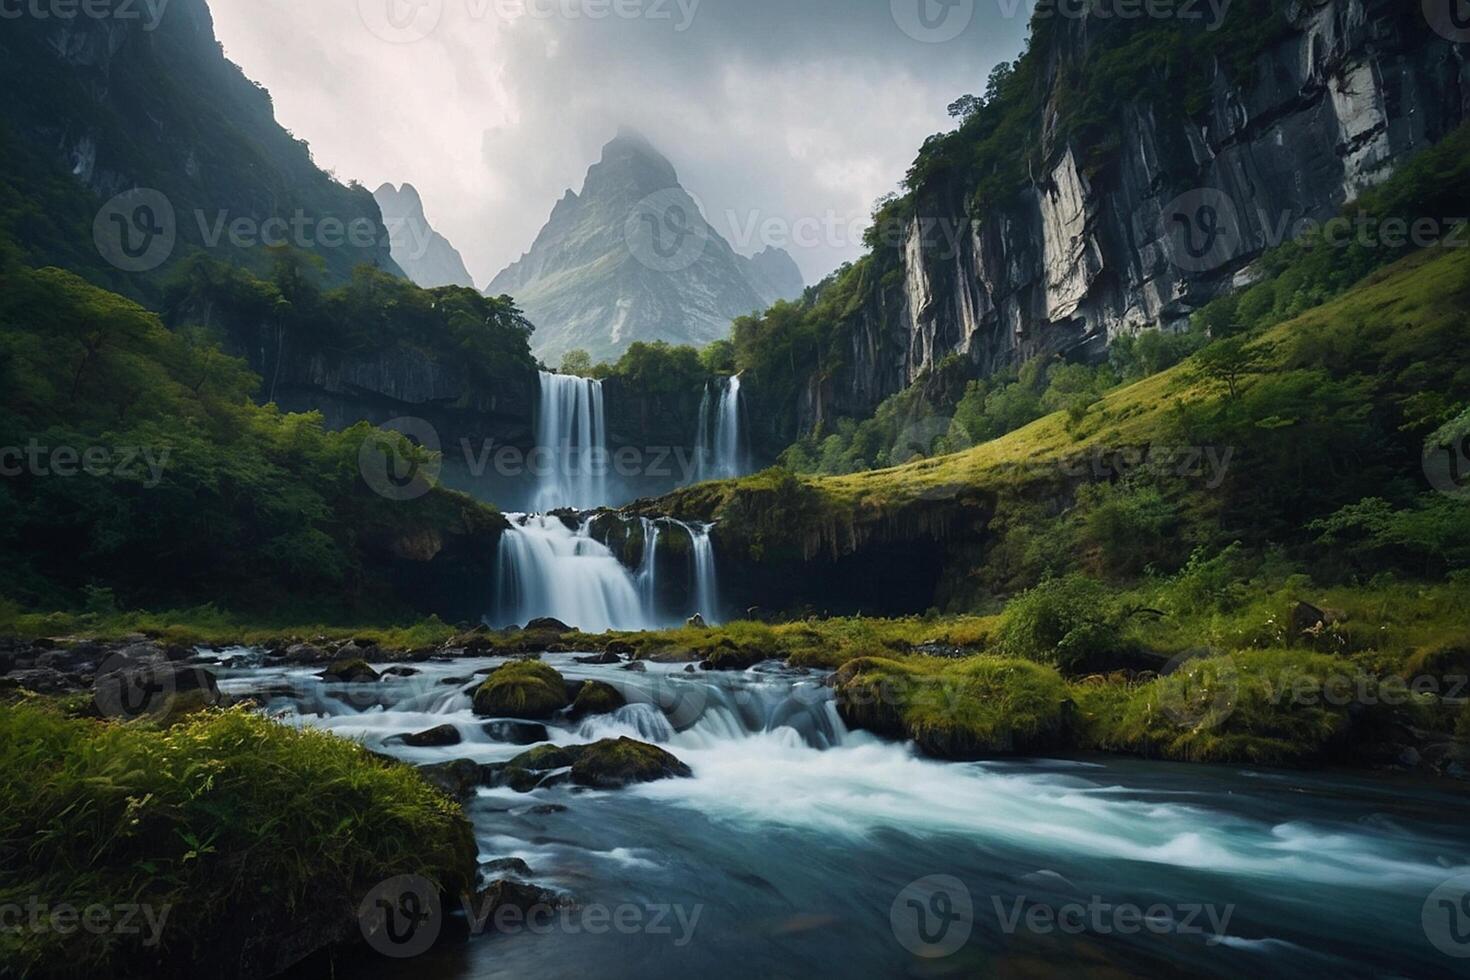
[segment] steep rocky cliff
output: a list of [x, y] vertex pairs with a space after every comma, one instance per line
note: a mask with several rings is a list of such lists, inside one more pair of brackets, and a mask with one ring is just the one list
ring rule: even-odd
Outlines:
[[1153, 28], [1150, 55], [1167, 67], [1145, 69], [1142, 84], [1126, 98], [1109, 98], [1103, 116], [1078, 125], [1087, 87], [1103, 89], [1124, 45], [1117, 23], [1094, 18], [1036, 21], [1026, 63], [1034, 108], [1024, 127], [1036, 146], [1024, 163], [1022, 184], [979, 204], [973, 180], [956, 177], [956, 167], [939, 167], [912, 187], [864, 275], [862, 293], [839, 333], [838, 365], [813, 372], [797, 407], [803, 432], [841, 415], [861, 417], [951, 354], [964, 355], [982, 375], [1042, 353], [1100, 356], [1111, 338], [1152, 328], [1175, 329], [1185, 325], [1191, 312], [1233, 284], [1250, 280], [1252, 260], [1294, 235], [1303, 222], [1328, 220], [1344, 202], [1385, 179], [1400, 161], [1440, 139], [1465, 118], [1470, 96], [1466, 49], [1427, 23], [1420, 4], [1386, 0], [1241, 0], [1231, 6], [1213, 58], [1199, 59], [1200, 46], [1184, 47], [1196, 27]]
[[[65, 228], [52, 209], [16, 225], [15, 236], [23, 247], [39, 245], [39, 258], [57, 258], [86, 274], [111, 274], [92, 239], [98, 206], [122, 192], [145, 188], [158, 193], [139, 202], [148, 205], [149, 229], [127, 228], [138, 262], [124, 262], [129, 280], [105, 283], [136, 295], [148, 293], [145, 276], [162, 273], [194, 250], [202, 249], [223, 260], [259, 267], [267, 261], [265, 245], [278, 241], [319, 256], [330, 279], [343, 282], [360, 262], [397, 274], [377, 204], [365, 187], [343, 185], [314, 164], [308, 145], [278, 125], [270, 95], [224, 57], [205, 0], [147, 4], [122, 0], [95, 0], [48, 16], [5, 15], [0, 33], [0, 87], [19, 96], [0, 100], [0, 160], [20, 204], [55, 199], [43, 188], [58, 175], [68, 175], [95, 197], [81, 218], [68, 217]], [[126, 222], [139, 216], [132, 206], [116, 215]], [[100, 219], [95, 235], [111, 234], [114, 227]], [[28, 153], [23, 157], [3, 138], [6, 132]]]

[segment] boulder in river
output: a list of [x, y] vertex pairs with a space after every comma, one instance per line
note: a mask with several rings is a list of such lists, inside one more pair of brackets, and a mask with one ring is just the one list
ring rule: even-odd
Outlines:
[[565, 681], [556, 670], [538, 661], [518, 660], [503, 665], [487, 677], [473, 695], [473, 710], [479, 716], [538, 720], [548, 719], [569, 704]]
[[554, 618], [539, 618], [528, 623], [525, 628], [525, 632], [553, 632], [559, 634], [565, 634], [575, 632], [574, 628]]
[[399, 736], [397, 740], [410, 747], [447, 747], [457, 745], [462, 742], [462, 735], [454, 725], [446, 724], [421, 732]]
[[627, 702], [623, 695], [614, 687], [604, 682], [594, 680], [584, 683], [576, 696], [571, 708], [571, 718], [578, 719], [592, 715], [603, 715], [612, 713], [625, 706]]
[[688, 778], [694, 774], [687, 765], [666, 751], [656, 746], [624, 737], [614, 740], [605, 740], [580, 748], [572, 768], [572, 780], [579, 785], [600, 789], [614, 789], [637, 783], [651, 782], [669, 778]]
[[355, 658], [335, 661], [319, 675], [322, 679], [329, 682], [352, 683], [373, 683], [380, 680], [380, 675], [363, 660]]
[[461, 801], [467, 800], [484, 781], [482, 766], [470, 759], [460, 759], [454, 761], [418, 767], [418, 771], [422, 777], [451, 798]]
[[491, 738], [497, 741], [514, 745], [531, 745], [549, 741], [550, 735], [545, 725], [509, 720], [498, 720], [486, 723], [483, 727], [484, 732]]

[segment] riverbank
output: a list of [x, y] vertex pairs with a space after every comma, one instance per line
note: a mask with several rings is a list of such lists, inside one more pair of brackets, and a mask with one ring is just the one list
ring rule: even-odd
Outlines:
[[512, 631], [428, 621], [395, 626], [281, 628], [243, 625], [222, 614], [14, 615], [0, 629], [18, 639], [0, 642], [0, 687], [68, 697], [85, 706], [96, 672], [107, 659], [140, 655], [206, 671], [227, 667], [242, 649], [260, 650], [269, 664], [330, 669], [334, 663], [408, 664], [465, 658], [573, 652], [603, 656], [611, 662], [687, 664], [691, 669], [738, 672], [768, 661], [835, 672], [832, 683], [847, 723], [915, 744], [940, 759], [990, 758], [1049, 752], [1102, 751], [1181, 761], [1313, 767], [1332, 764], [1400, 768], [1462, 778], [1470, 758], [1470, 636], [1460, 611], [1470, 605], [1470, 580], [1433, 583], [1380, 581], [1371, 586], [1318, 588], [1303, 576], [1257, 568], [1248, 576], [1226, 554], [1169, 577], [1117, 588], [1079, 577], [1049, 580], [989, 615], [892, 619], [843, 618], [781, 623], [740, 622], [642, 633], [586, 635], [549, 619]]

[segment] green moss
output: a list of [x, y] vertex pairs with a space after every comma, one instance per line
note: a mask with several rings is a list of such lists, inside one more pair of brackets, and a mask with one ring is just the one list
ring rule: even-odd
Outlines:
[[503, 665], [490, 674], [473, 695], [473, 710], [480, 716], [518, 718], [532, 720], [545, 720], [568, 705], [565, 681], [557, 671], [541, 662], [533, 660], [517, 660]]
[[598, 681], [588, 681], [581, 686], [572, 705], [572, 715], [575, 719], [591, 715], [601, 715], [613, 713], [625, 705], [626, 701], [620, 692], [609, 684]]
[[248, 963], [263, 950], [276, 950], [283, 935], [325, 943], [347, 926], [368, 889], [398, 874], [419, 874], [454, 892], [473, 885], [477, 845], [459, 807], [426, 784], [412, 769], [377, 758], [358, 746], [320, 732], [285, 727], [243, 711], [203, 712], [167, 729], [70, 719], [35, 702], [0, 707], [0, 848], [25, 848], [0, 862], [0, 904], [37, 898], [53, 907], [145, 903], [170, 910], [158, 949], [143, 948], [143, 935], [0, 931], [0, 960], [24, 975], [68, 976], [139, 975], [158, 972], [161, 963], [200, 962]]
[[688, 766], [666, 751], [658, 747], [627, 738], [620, 738], [615, 740], [605, 740], [580, 748], [572, 768], [572, 780], [579, 785], [605, 789], [619, 788], [632, 783], [650, 782], [668, 778], [687, 778], [693, 774]]
[[839, 709], [848, 723], [890, 736], [912, 738], [925, 752], [943, 758], [975, 758], [1036, 752], [1064, 745], [1069, 726], [1068, 688], [1055, 670], [1029, 661], [980, 656], [956, 662], [917, 658], [904, 662], [867, 657], [844, 665], [835, 677]]
[[1302, 765], [1325, 760], [1334, 750], [1344, 747], [1350, 728], [1350, 707], [1362, 700], [1348, 685], [1354, 680], [1351, 665], [1335, 657], [1298, 651], [1262, 650], [1188, 660], [1166, 676], [1129, 689], [1083, 688], [1077, 698], [1097, 747], [1190, 762], [1235, 762], [1265, 765]]

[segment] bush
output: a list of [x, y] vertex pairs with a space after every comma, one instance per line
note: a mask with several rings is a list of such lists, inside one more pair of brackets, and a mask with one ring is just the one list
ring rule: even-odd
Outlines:
[[202, 712], [169, 729], [68, 719], [45, 703], [27, 702], [0, 707], [0, 905], [36, 897], [48, 905], [103, 906], [136, 903], [169, 910], [156, 949], [143, 945], [148, 935], [0, 931], [0, 962], [25, 976], [190, 975], [202, 962], [266, 975], [288, 966], [275, 960], [279, 949], [311, 950], [352, 926], [358, 903], [372, 887], [394, 876], [417, 873], [454, 892], [474, 885], [477, 849], [460, 808], [430, 787], [410, 768], [375, 757], [359, 746], [318, 731], [291, 729], [245, 711]]
[[1122, 638], [1114, 595], [1099, 582], [1078, 574], [1063, 577], [1048, 579], [1017, 598], [1008, 606], [999, 636], [999, 650], [1007, 656], [1023, 658], [1053, 665], [1065, 671], [1076, 671], [1086, 667], [1097, 668], [1122, 651]]

